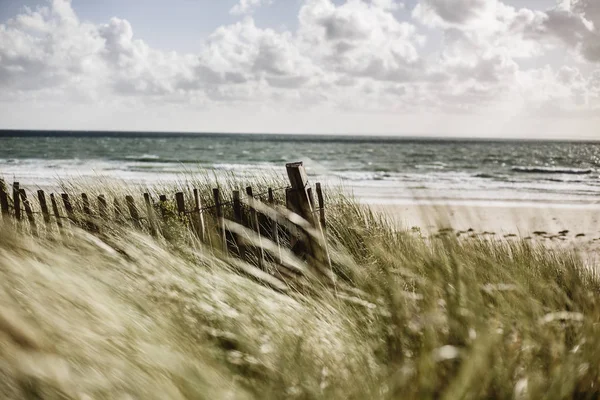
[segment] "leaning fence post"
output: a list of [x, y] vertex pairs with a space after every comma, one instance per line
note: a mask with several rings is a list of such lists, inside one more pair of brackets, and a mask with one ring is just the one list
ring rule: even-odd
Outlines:
[[41, 211], [43, 216], [43, 219], [45, 224], [49, 224], [50, 222], [50, 216], [48, 206], [46, 200], [45, 192], [42, 190], [38, 190], [37, 192], [38, 196], [38, 200], [40, 204]]
[[[242, 217], [242, 206], [240, 198], [240, 194], [239, 190], [234, 190], [232, 199], [233, 207], [234, 222], [238, 224], [243, 225]], [[234, 234], [235, 242], [238, 248], [239, 254], [241, 258], [246, 258], [246, 249], [245, 242], [244, 238], [240, 238], [241, 235], [237, 234]]]
[[185, 203], [184, 196], [183, 192], [177, 192], [176, 194], [175, 192], [175, 197], [178, 215], [182, 220], [185, 216]]
[[135, 204], [135, 202], [132, 196], [127, 194], [126, 198], [126, 202], [132, 221], [133, 224], [136, 229], [138, 229], [141, 227], [139, 219], [139, 213]]
[[[297, 208], [296, 213], [297, 213], [323, 234], [320, 225], [319, 219], [315, 218], [311, 201], [311, 195], [308, 190], [308, 178], [302, 162], [298, 162], [286, 164], [287, 175], [290, 181], [296, 203], [293, 205]], [[308, 235], [308, 247], [311, 254], [318, 262], [331, 265], [326, 248], [320, 246], [311, 235]]]
[[81, 195], [82, 199], [83, 211], [85, 215], [85, 227], [90, 231], [96, 231], [97, 229], [96, 225], [92, 222], [92, 218], [93, 218], [91, 210], [90, 205], [89, 199], [86, 193], [82, 193]]
[[21, 218], [21, 210], [20, 197], [19, 186], [19, 182], [14, 182], [13, 185], [13, 201], [15, 214], [15, 218], [19, 221]]
[[32, 209], [29, 201], [28, 201], [26, 193], [24, 189], [19, 189], [19, 194], [23, 202], [23, 203], [28, 220], [29, 223], [33, 234], [37, 234], [37, 229]]
[[201, 202], [198, 189], [193, 189], [193, 193], [195, 202], [195, 211], [198, 215], [198, 220], [196, 228], [199, 237], [201, 241], [205, 242], [205, 226], [204, 219]]
[[4, 181], [0, 179], [0, 209], [3, 219], [8, 219], [9, 215], [9, 210], [8, 195], [6, 191], [6, 186]]
[[57, 204], [57, 202], [55, 198], [54, 193], [50, 193], [50, 197], [53, 211], [59, 231], [60, 234], [64, 233], [63, 232], [62, 227], [63, 229], [61, 218]]
[[148, 220], [148, 223], [151, 235], [154, 236], [156, 235], [156, 230], [154, 224], [154, 211], [152, 207], [151, 201], [149, 193], [144, 193], [144, 199], [146, 207], [146, 211]]
[[107, 220], [108, 218], [108, 207], [106, 199], [104, 195], [100, 194], [97, 198], [98, 202], [98, 207], [99, 217], [103, 220]]
[[[262, 268], [264, 264], [264, 250], [262, 246], [262, 240], [260, 232], [260, 227], [256, 210], [253, 206], [250, 206], [250, 218], [251, 222], [250, 226], [251, 226], [258, 236], [259, 246], [257, 253], [258, 259], [258, 265]], [[259, 201], [254, 199], [252, 187], [248, 186], [246, 189], [246, 193], [249, 198], [254, 201]]]
[[[282, 263], [282, 257], [279, 239], [279, 231], [278, 224], [276, 220], [271, 220], [272, 238], [272, 239], [277, 246], [278, 248], [279, 262]], [[273, 190], [272, 188], [268, 188], [268, 202], [270, 206], [270, 207], [274, 208], [275, 203], [274, 198]]]
[[227, 243], [225, 233], [225, 222], [224, 220], [221, 206], [220, 191], [218, 188], [213, 188], [213, 197], [215, 204], [215, 210], [217, 221], [218, 228], [219, 232], [223, 245], [223, 249], [226, 253], [227, 249]]
[[325, 212], [324, 199], [322, 191], [321, 183], [317, 181], [316, 186], [317, 198], [318, 202], [319, 212], [319, 216], [321, 227], [325, 233], [326, 229], [326, 225]]
[[72, 205], [70, 201], [69, 195], [66, 193], [62, 193], [61, 195], [65, 209], [66, 210], [68, 219], [74, 224], [77, 224], [77, 220], [76, 220]]

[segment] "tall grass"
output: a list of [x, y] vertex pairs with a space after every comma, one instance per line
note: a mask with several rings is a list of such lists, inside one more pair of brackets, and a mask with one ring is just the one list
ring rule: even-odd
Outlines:
[[[448, 236], [428, 239], [413, 231], [401, 231], [386, 219], [340, 194], [328, 198], [328, 246], [335, 278], [331, 283], [307, 272], [289, 280], [276, 276], [289, 286], [273, 289], [254, 266], [229, 257], [217, 247], [198, 242], [186, 224], [175, 219], [162, 229], [170, 234], [157, 237], [120, 225], [106, 226], [96, 235], [71, 227], [65, 235], [43, 227], [37, 237], [5, 220], [0, 227], [0, 397], [6, 399], [192, 399], [238, 398], [363, 399], [419, 398], [430, 399], [494, 398], [540, 399], [598, 398], [600, 385], [600, 281], [594, 271], [586, 267], [575, 252], [547, 248], [527, 242]], [[96, 187], [65, 181], [70, 191], [109, 194], [140, 193], [108, 182]], [[209, 203], [211, 183], [193, 182]], [[288, 262], [304, 272], [302, 261], [287, 253]], [[220, 184], [229, 190], [240, 185], [233, 179]], [[170, 187], [148, 188], [154, 196]], [[277, 182], [256, 183], [255, 191]], [[185, 181], [177, 189], [188, 189]]]

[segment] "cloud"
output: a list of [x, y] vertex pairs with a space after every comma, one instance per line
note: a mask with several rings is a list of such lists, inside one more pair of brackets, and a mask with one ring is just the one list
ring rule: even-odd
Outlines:
[[[155, 49], [135, 34], [135, 26], [125, 19], [116, 17], [99, 24], [81, 21], [68, 0], [54, 0], [45, 7], [26, 10], [0, 25], [0, 100], [5, 118], [16, 107], [54, 109], [59, 104], [81, 107], [86, 103], [90, 113], [109, 110], [120, 115], [138, 115], [143, 110], [165, 108], [193, 116], [194, 111], [225, 115], [223, 110], [284, 114], [300, 112], [336, 115], [361, 114], [429, 119], [450, 114], [466, 118], [533, 115], [540, 117], [590, 118], [600, 114], [600, 53], [598, 35], [600, 8], [594, 0], [564, 1], [552, 10], [517, 9], [498, 0], [420, 0], [412, 10], [406, 10], [400, 2], [389, 0], [303, 0], [299, 12], [295, 31], [260, 27], [250, 15], [234, 23], [220, 26], [204, 39], [199, 50], [191, 54]], [[240, 13], [246, 14], [265, 2], [256, 0], [237, 3]], [[558, 50], [578, 55], [567, 65], [551, 57]], [[440, 43], [432, 42], [431, 31], [441, 35]]]
[[230, 9], [230, 14], [235, 15], [241, 15], [250, 14], [254, 12], [258, 8], [262, 6], [272, 4], [273, 0], [239, 0], [239, 2]]

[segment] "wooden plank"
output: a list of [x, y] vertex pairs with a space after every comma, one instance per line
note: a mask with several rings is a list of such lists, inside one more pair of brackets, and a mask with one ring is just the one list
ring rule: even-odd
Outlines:
[[320, 182], [317, 182], [315, 186], [316, 186], [316, 190], [319, 210], [319, 218], [321, 226], [321, 227], [325, 232], [326, 228], [326, 223], [325, 212], [324, 199], [321, 184]]
[[113, 204], [114, 208], [114, 213], [115, 221], [119, 223], [122, 223], [124, 219], [124, 216], [122, 208], [117, 198], [114, 198]]
[[184, 196], [183, 192], [176, 192], [175, 197], [177, 209], [178, 214], [180, 218], [184, 218], [185, 216], [185, 203]]
[[90, 231], [94, 232], [98, 231], [98, 227], [94, 224], [93, 219], [92, 211], [91, 211], [89, 199], [86, 193], [81, 193], [82, 203], [85, 221], [85, 228]]
[[197, 218], [196, 231], [201, 241], [205, 242], [205, 227], [203, 211], [198, 189], [193, 189], [193, 192], [195, 204], [195, 211], [197, 214]]
[[[233, 190], [233, 204], [234, 222], [239, 223], [237, 224], [243, 225], [243, 217], [241, 199], [239, 190]], [[239, 256], [244, 259], [247, 257], [245, 241], [242, 237], [241, 240], [238, 234], [234, 234], [234, 239], [238, 248]]]
[[0, 179], [0, 209], [3, 219], [7, 220], [10, 216], [7, 188], [5, 183], [4, 181]]
[[55, 198], [54, 193], [50, 193], [50, 197], [53, 211], [59, 231], [62, 235], [62, 230], [63, 226], [61, 218], [58, 207], [57, 202]]
[[105, 221], [109, 220], [108, 219], [108, 207], [106, 199], [104, 195], [100, 194], [97, 198], [98, 204], [99, 218]]
[[149, 193], [145, 193], [143, 194], [146, 207], [147, 218], [148, 222], [149, 229], [152, 236], [156, 236], [157, 233], [155, 225], [154, 211], [152, 205], [151, 199]]
[[[322, 239], [324, 239], [324, 235], [320, 225], [320, 220], [314, 216], [311, 200], [311, 194], [308, 190], [308, 178], [302, 162], [290, 163], [286, 165], [286, 169], [291, 186], [295, 193], [294, 196], [295, 200], [293, 206], [298, 210], [294, 211], [306, 220], [321, 233]], [[307, 234], [301, 241], [305, 241], [306, 249], [310, 254], [319, 264], [331, 266], [329, 256], [326, 248], [326, 244], [322, 247], [313, 235]], [[298, 253], [302, 252], [301, 248], [298, 248]]]
[[23, 203], [27, 217], [29, 223], [33, 234], [37, 234], [37, 228], [34, 215], [31, 206], [24, 189], [19, 189], [19, 194]]
[[126, 204], [128, 208], [132, 222], [133, 226], [137, 229], [140, 229], [141, 227], [140, 221], [139, 212], [135, 204], [134, 198], [130, 195], [126, 195]]
[[217, 228], [219, 232], [223, 246], [223, 251], [227, 252], [227, 243], [225, 233], [225, 224], [223, 216], [221, 200], [220, 194], [220, 190], [217, 188], [213, 188], [213, 198], [215, 205], [215, 211], [217, 222]]
[[[271, 238], [273, 242], [277, 245], [278, 249], [278, 254], [279, 258], [278, 259], [279, 263], [282, 263], [282, 256], [280, 243], [279, 238], [279, 228], [278, 224], [275, 220], [271, 220]], [[268, 188], [268, 202], [270, 207], [274, 208], [275, 206], [274, 194], [272, 188]]]
[[66, 210], [68, 219], [74, 224], [77, 224], [77, 220], [74, 213], [73, 207], [70, 200], [69, 195], [66, 193], [62, 193], [61, 195], [65, 209]]
[[43, 218], [45, 224], [49, 224], [50, 222], [50, 215], [46, 199], [45, 192], [42, 190], [38, 190], [37, 193]]
[[[263, 268], [264, 264], [264, 250], [262, 246], [262, 239], [260, 231], [260, 227], [257, 213], [254, 207], [250, 207], [250, 223], [251, 227], [256, 233], [258, 237], [259, 244], [259, 248], [257, 249], [257, 253], [258, 263], [259, 267]], [[246, 193], [248, 197], [256, 201], [260, 200], [254, 199], [253, 190], [251, 186], [246, 187]]]
[[19, 182], [14, 182], [13, 185], [13, 202], [15, 214], [15, 217], [17, 220], [21, 220], [21, 203], [19, 189]]
[[167, 196], [165, 195], [159, 195], [159, 205], [161, 213], [161, 216], [164, 222], [167, 216]]

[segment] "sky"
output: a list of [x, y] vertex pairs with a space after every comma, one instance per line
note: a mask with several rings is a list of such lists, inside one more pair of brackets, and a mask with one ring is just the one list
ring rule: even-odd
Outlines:
[[600, 0], [120, 0], [0, 0], [0, 129], [49, 129], [272, 133], [305, 133], [473, 137], [600, 139]]

